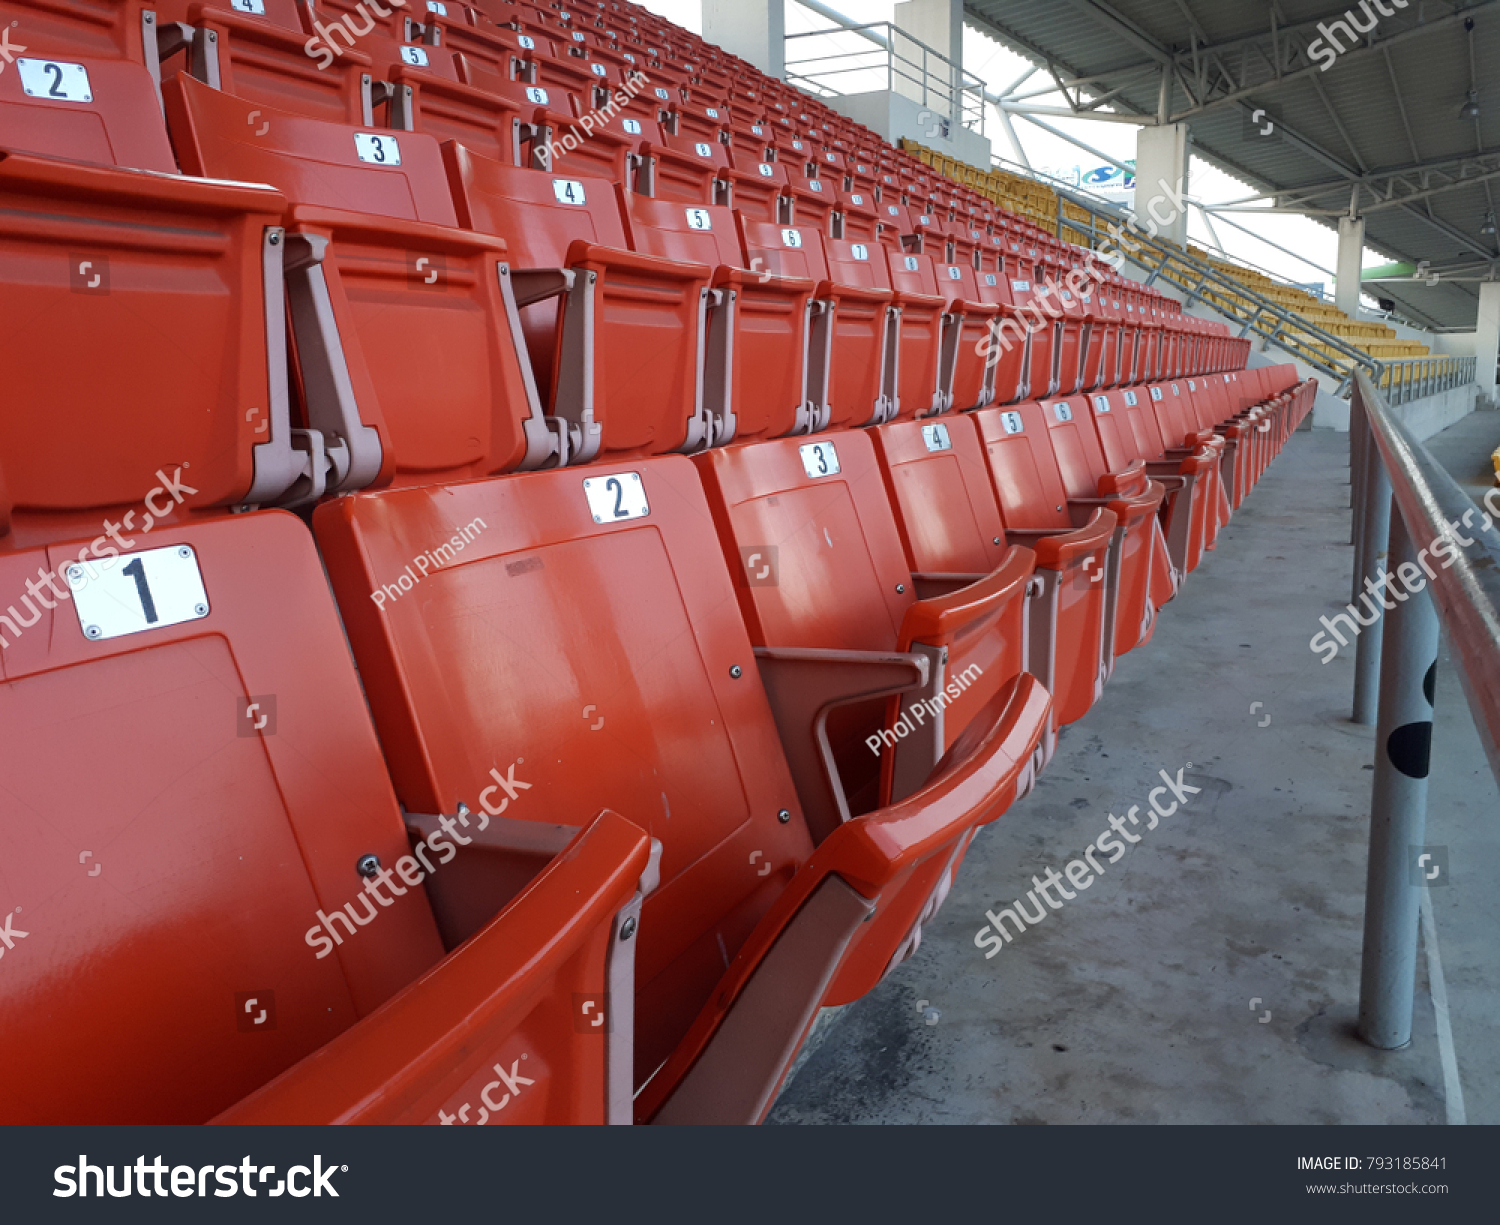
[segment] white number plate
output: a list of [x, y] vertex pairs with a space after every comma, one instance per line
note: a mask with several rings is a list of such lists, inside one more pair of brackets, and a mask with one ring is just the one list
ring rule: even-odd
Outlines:
[[799, 447], [799, 454], [808, 477], [815, 478], [838, 474], [841, 470], [833, 442], [819, 442]]
[[1030, 291], [1030, 282], [1025, 280], [1016, 280], [1012, 282], [1012, 291]]
[[1094, 397], [1094, 404], [1097, 413], [1107, 413], [1111, 411], [1111, 405], [1107, 396], [1102, 395]]
[[553, 181], [555, 196], [559, 203], [574, 205], [582, 205], [586, 203], [583, 183], [579, 181], [558, 179]]
[[946, 425], [941, 422], [922, 426], [922, 435], [927, 448], [931, 452], [951, 450], [951, 441]]
[[106, 570], [98, 563], [77, 563], [64, 569], [82, 631], [90, 641], [100, 641], [161, 628], [208, 617], [209, 605], [196, 554], [185, 544], [122, 555]]
[[685, 209], [688, 226], [695, 230], [711, 230], [711, 216], [706, 209], [696, 208]]
[[1058, 402], [1053, 405], [1054, 414], [1059, 422], [1067, 422], [1073, 419], [1070, 405], [1065, 402]]
[[427, 67], [429, 63], [426, 51], [423, 48], [409, 45], [403, 45], [400, 50], [400, 58], [406, 63], [413, 66]]
[[627, 134], [637, 135], [641, 134], [643, 130], [640, 122], [633, 119], [624, 119], [622, 122], [622, 127]]
[[774, 177], [774, 170], [772, 166], [766, 163], [758, 163], [758, 173], [763, 177]]
[[546, 89], [538, 87], [526, 87], [525, 92], [528, 101], [536, 105], [548, 105], [549, 99]]
[[913, 256], [904, 256], [904, 267], [906, 271], [915, 272], [919, 270], [919, 263], [917, 257]]
[[783, 228], [782, 235], [784, 245], [789, 248], [802, 248], [802, 237], [799, 230], [794, 228]]
[[865, 244], [856, 243], [851, 245], [850, 249], [852, 258], [858, 260], [869, 260], [868, 249]]
[[1006, 434], [1020, 434], [1024, 429], [1022, 417], [1018, 412], [1008, 411], [1001, 414], [1002, 425]]
[[446, 4], [441, 0], [427, 0], [426, 9], [427, 12], [446, 17], [447, 13]]
[[357, 157], [363, 162], [395, 166], [401, 165], [398, 141], [394, 137], [357, 133], [355, 137]]
[[1127, 406], [1136, 406], [1138, 403], [1136, 392], [1129, 390], [1122, 392]]
[[948, 265], [947, 268], [947, 275], [950, 280], [958, 281], [962, 279], [962, 274], [961, 269], [957, 266]]
[[253, 15], [265, 15], [264, 0], [231, 0], [230, 6], [232, 10]]
[[626, 472], [586, 479], [582, 482], [589, 510], [596, 523], [618, 522], [647, 516], [649, 512], [648, 500], [638, 473]]
[[523, 49], [530, 50], [534, 50], [536, 45], [534, 39], [526, 35], [519, 35], [518, 40], [519, 46]]
[[702, 158], [712, 158], [712, 150], [709, 144], [702, 142], [695, 142], [695, 150], [698, 156]]
[[81, 64], [26, 58], [16, 59], [24, 92], [29, 96], [83, 103], [92, 102], [91, 88], [86, 68]]

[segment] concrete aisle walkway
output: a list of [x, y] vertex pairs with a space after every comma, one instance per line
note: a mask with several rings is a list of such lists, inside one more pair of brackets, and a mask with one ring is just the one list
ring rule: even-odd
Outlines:
[[[1358, 993], [1373, 732], [1349, 723], [1353, 646], [1325, 666], [1308, 646], [1320, 619], [1349, 601], [1346, 436], [1320, 432], [1296, 434], [1177, 599], [1165, 608], [1153, 642], [1121, 659], [1103, 698], [1083, 721], [1065, 731], [1058, 753], [1033, 794], [980, 834], [945, 905], [916, 954], [867, 998], [823, 1020], [818, 1043], [774, 1107], [772, 1123], [908, 1123], [1441, 1123], [1460, 1119], [1452, 1069], [1446, 1077], [1428, 982], [1433, 959], [1421, 961], [1415, 1041], [1401, 1053], [1376, 1053], [1350, 1036]], [[1450, 1005], [1457, 1075], [1470, 1122], [1500, 1122], [1500, 902], [1492, 885], [1500, 868], [1500, 805], [1454, 675], [1440, 664], [1428, 842], [1450, 848], [1452, 885], [1431, 890]], [[1103, 875], [988, 959], [974, 943], [990, 911], [1013, 905], [1050, 866], [1060, 873], [1134, 804], [1141, 806], [1139, 841], [1115, 864], [1100, 850]], [[1202, 790], [1147, 832], [1148, 793], [1191, 761], [1183, 781]]]

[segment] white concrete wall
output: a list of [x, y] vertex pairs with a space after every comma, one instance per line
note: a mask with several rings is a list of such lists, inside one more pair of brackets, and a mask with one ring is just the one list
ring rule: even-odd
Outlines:
[[926, 147], [943, 152], [981, 170], [987, 169], [991, 162], [991, 145], [989, 140], [956, 124], [950, 124], [950, 139], [944, 140], [939, 133], [934, 113], [917, 102], [898, 93], [880, 91], [824, 99], [827, 105], [870, 128], [893, 145], [902, 137], [916, 140]]

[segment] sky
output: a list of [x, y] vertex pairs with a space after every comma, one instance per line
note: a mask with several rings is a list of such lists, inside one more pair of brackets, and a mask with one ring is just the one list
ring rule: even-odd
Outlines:
[[[1234, 259], [1295, 283], [1322, 286], [1331, 296], [1337, 245], [1335, 232], [1305, 217], [1271, 214], [1260, 216], [1237, 214], [1214, 222], [1219, 241]], [[1017, 116], [1012, 120], [1025, 154], [1035, 169], [1053, 172], [1071, 181], [1079, 170], [1086, 172], [1105, 166], [1103, 161]], [[967, 25], [964, 31], [964, 68], [995, 93], [1005, 89], [1032, 66], [1026, 60]], [[1120, 162], [1134, 159], [1137, 127], [1129, 124], [1049, 117], [1044, 121]], [[1218, 204], [1254, 195], [1256, 189], [1194, 156], [1189, 167], [1189, 196], [1206, 204]], [[696, 33], [702, 34], [702, 0], [641, 0], [646, 8]], [[894, 0], [826, 0], [827, 4], [859, 24], [893, 20]], [[786, 21], [788, 34], [829, 27], [828, 20], [788, 0]], [[993, 107], [988, 108], [984, 132], [995, 155], [1009, 159], [1013, 154]], [[1199, 210], [1190, 210], [1189, 237], [1192, 243], [1212, 250], [1216, 245]], [[1229, 225], [1230, 219], [1296, 254], [1289, 254]], [[1029, 99], [1038, 105], [1065, 106], [1060, 93]], [[1385, 257], [1366, 249], [1363, 262], [1367, 268], [1390, 262]], [[1039, 88], [1046, 78], [1040, 72], [1024, 88]]]

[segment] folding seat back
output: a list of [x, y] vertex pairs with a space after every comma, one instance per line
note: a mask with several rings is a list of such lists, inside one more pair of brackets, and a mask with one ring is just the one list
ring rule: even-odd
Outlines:
[[931, 422], [894, 422], [869, 431], [879, 456], [908, 564], [921, 592], [925, 576], [989, 573], [1002, 563], [1007, 551], [1004, 522], [991, 485], [983, 448], [972, 415], [956, 414]]
[[750, 145], [743, 147], [731, 146], [728, 151], [731, 168], [720, 172], [721, 179], [732, 185], [732, 207], [745, 215], [759, 221], [775, 223], [785, 220], [789, 209], [783, 207], [783, 199], [789, 192], [785, 168], [778, 163], [762, 160], [764, 149]]
[[[1148, 483], [1143, 462], [1134, 460], [1112, 467], [1102, 446], [1101, 429], [1110, 429], [1112, 447], [1121, 443], [1108, 396], [1051, 398], [1040, 406], [1064, 488], [1074, 508], [1105, 504], [1117, 518], [1107, 583], [1106, 624], [1114, 625], [1113, 637], [1107, 648], [1107, 662], [1112, 669], [1114, 657], [1132, 650], [1150, 630], [1153, 617], [1151, 598], [1153, 555], [1158, 543], [1157, 517], [1165, 492], [1162, 486]], [[1165, 565], [1164, 545], [1162, 555], [1154, 564]]]
[[[745, 258], [735, 214], [725, 207], [697, 208], [621, 192], [621, 204], [633, 250], [683, 263], [698, 263], [712, 269], [716, 300], [710, 320], [704, 362], [704, 398], [707, 412], [717, 420], [715, 443], [810, 431], [818, 422], [805, 388], [811, 296], [818, 282], [808, 277], [789, 276], [769, 266], [766, 257]], [[782, 231], [783, 246], [796, 231]]]
[[[595, 822], [525, 890], [466, 897], [477, 935], [459, 950], [434, 914], [440, 890], [458, 883], [454, 844], [440, 837], [412, 852], [315, 549], [295, 517], [266, 511], [161, 527], [122, 564], [71, 584], [75, 601], [38, 614], [45, 620], [7, 645], [0, 724], [11, 751], [0, 812], [9, 942], [0, 1024], [27, 1052], [0, 1085], [0, 1120], [10, 1123], [431, 1122], [488, 1104], [499, 1122], [603, 1122], [610, 1118], [606, 1062], [616, 1050], [567, 1023], [578, 992], [601, 998], [633, 950], [615, 949], [614, 915], [629, 906], [650, 853], [647, 836], [613, 816]], [[41, 566], [63, 568], [77, 543], [57, 542], [0, 557], [7, 590]], [[81, 757], [110, 780], [84, 803], [59, 809], [46, 798]], [[495, 1064], [526, 1074], [515, 1098], [498, 1097]], [[78, 1051], [129, 1043], [130, 1059], [79, 1060]], [[614, 1118], [628, 1119], [629, 1097], [617, 1095]]]
[[642, 193], [656, 198], [679, 201], [689, 205], [711, 205], [717, 202], [716, 181], [721, 170], [729, 167], [727, 148], [718, 141], [686, 136], [677, 136], [664, 132], [660, 143], [647, 143], [642, 149], [644, 163], [636, 186]]
[[1042, 403], [1040, 415], [1046, 426], [1064, 489], [1070, 499], [1098, 497], [1100, 479], [1109, 472], [1097, 432], [1093, 425], [1093, 412], [1089, 397], [1077, 395], [1065, 398], [1053, 397]]
[[1093, 392], [1088, 398], [1107, 472], [1118, 474], [1144, 463], [1145, 458], [1130, 423], [1126, 407], [1126, 394], [1139, 399], [1138, 392], [1132, 388]]
[[618, 108], [613, 114], [596, 113], [591, 124], [585, 127], [581, 121], [550, 110], [536, 111], [529, 163], [532, 168], [564, 175], [602, 176], [628, 189], [633, 189], [643, 145], [661, 140], [660, 124]]
[[1077, 515], [1086, 522], [1076, 528], [1040, 404], [1023, 400], [1013, 406], [989, 408], [971, 414], [985, 451], [991, 483], [1012, 543], [1025, 543], [1037, 551], [1037, 572], [1045, 587], [1032, 617], [1030, 653], [1032, 673], [1044, 677], [1054, 698], [1056, 723], [1063, 725], [1080, 719], [1100, 693], [1108, 667], [1107, 644], [1113, 640], [1114, 628], [1109, 621], [1108, 588], [1109, 554], [1117, 520], [1108, 508]]
[[865, 191], [847, 191], [837, 193], [834, 218], [835, 236], [854, 241], [873, 243], [877, 238], [878, 215], [872, 195]]
[[884, 251], [877, 245], [819, 236], [828, 278], [817, 294], [833, 302], [828, 382], [829, 424], [836, 428], [877, 424], [892, 418], [896, 410], [899, 340], [899, 318], [893, 306], [894, 295]]
[[949, 319], [946, 299], [939, 289], [933, 260], [929, 255], [901, 254], [876, 245], [875, 252], [885, 256], [900, 316], [898, 324], [899, 348], [896, 416], [909, 418], [947, 410], [952, 404], [952, 363], [944, 361], [945, 332], [958, 321]]
[[1149, 384], [1150, 407], [1156, 418], [1166, 448], [1181, 448], [1195, 446], [1197, 437], [1202, 431], [1191, 415], [1188, 402], [1185, 398], [1185, 382], [1174, 379], [1163, 383]]
[[804, 165], [800, 160], [788, 159], [783, 150], [776, 160], [784, 167], [792, 199], [792, 221], [798, 226], [811, 226], [824, 235], [831, 234], [831, 216], [837, 199], [829, 189], [830, 182], [804, 174]]
[[1050, 394], [1057, 381], [1057, 362], [1060, 346], [1057, 340], [1058, 324], [1055, 317], [1057, 307], [1051, 290], [1042, 282], [1043, 270], [1026, 252], [1032, 248], [1021, 248], [1006, 254], [1006, 269], [1011, 297], [1016, 313], [1029, 338], [1029, 352], [1021, 398], [1033, 399]]
[[[1018, 772], [1003, 765], [1011, 751], [998, 733], [903, 805], [841, 825], [816, 845], [802, 814], [698, 476], [682, 458], [664, 456], [618, 472], [541, 473], [432, 490], [387, 491], [328, 503], [314, 521], [401, 799], [409, 810], [449, 815], [484, 804], [507, 810], [474, 839], [492, 850], [497, 873], [524, 848], [608, 805], [661, 841], [660, 886], [646, 898], [633, 939], [637, 942], [634, 1020], [636, 1118], [666, 1122], [755, 1122], [765, 1113], [819, 1007], [856, 998], [877, 981], [918, 922], [954, 844], [978, 818], [1007, 803]], [[485, 524], [456, 563], [430, 577], [422, 598], [377, 606], [370, 598], [438, 523]], [[691, 736], [661, 736], [672, 723], [696, 729]]]
[[[784, 741], [805, 750], [816, 740], [828, 741], [826, 754], [791, 756], [803, 810], [816, 837], [858, 812], [914, 791], [964, 730], [1016, 681], [1022, 644], [1024, 601], [1017, 598], [1031, 567], [1027, 550], [1005, 553], [995, 568], [974, 576], [948, 606], [967, 610], [938, 629], [931, 620], [938, 603], [917, 597], [874, 446], [867, 431], [832, 434], [816, 441], [784, 440], [714, 450], [697, 459], [727, 558], [747, 575], [738, 592], [746, 624], [768, 678]], [[870, 698], [867, 679], [853, 686], [858, 699], [821, 723], [821, 735], [801, 722], [781, 693], [809, 672], [795, 652], [835, 651], [846, 665], [857, 665], [849, 651], [885, 671], [891, 652], [923, 654], [936, 671], [903, 703]], [[973, 684], [950, 692], [943, 719], [922, 737], [893, 747], [877, 734], [896, 720], [898, 708], [940, 691], [965, 673]], [[775, 548], [775, 584], [755, 581], [748, 552]], [[877, 796], [870, 795], [880, 766]]]
[[[164, 461], [190, 454], [199, 461], [179, 502], [190, 509], [281, 501], [303, 479], [308, 461], [295, 450], [287, 400], [281, 271], [285, 199], [273, 190], [246, 184], [206, 184], [178, 178], [148, 70], [120, 59], [51, 56], [57, 34], [29, 35], [39, 55], [0, 75], [0, 191], [11, 204], [0, 246], [0, 318], [14, 343], [5, 380], [14, 402], [53, 406], [47, 413], [0, 413], [0, 526], [13, 510], [48, 512], [125, 505], [136, 509]], [[61, 445], [56, 424], [68, 420], [71, 436]]]
[[[46, 60], [48, 56], [66, 62], [80, 58], [124, 60], [139, 65], [158, 76], [155, 28], [158, 8], [167, 9], [171, 5], [148, 3], [143, 0], [97, 0], [87, 5], [70, 4], [63, 0], [40, 4], [37, 0], [0, 0], [0, 27], [11, 27], [7, 49], [23, 46], [28, 57]], [[163, 14], [163, 19], [185, 20], [185, 14]], [[280, 8], [286, 0], [269, 0]]]
[[503, 240], [459, 230], [437, 142], [419, 133], [375, 133], [261, 109], [262, 134], [249, 122], [252, 105], [181, 75], [164, 88], [175, 143], [186, 171], [216, 178], [272, 183], [291, 200], [286, 241], [290, 309], [308, 425], [341, 448], [330, 457], [329, 492], [342, 492], [380, 482], [478, 476], [538, 464], [567, 453], [561, 426], [543, 419], [529, 365], [519, 350], [520, 327], [508, 277], [500, 269], [508, 251]]
[[883, 244], [896, 251], [904, 250], [903, 238], [912, 232], [911, 218], [907, 208], [896, 194], [886, 194], [877, 206], [878, 238]]
[[67, 26], [57, 34], [26, 35], [32, 40], [10, 73], [0, 74], [0, 149], [174, 175], [177, 167], [158, 106], [155, 83], [145, 65], [123, 59], [78, 55], [64, 42]]
[[560, 43], [550, 45], [539, 42], [537, 53], [531, 62], [533, 83], [555, 95], [566, 95], [570, 100], [572, 109], [578, 117], [594, 112], [606, 103], [611, 94], [612, 82], [606, 65], [570, 54], [566, 44]]
[[504, 89], [489, 89], [486, 82], [501, 83], [501, 77], [476, 61], [466, 80], [460, 80], [454, 53], [434, 48], [402, 46], [403, 61], [390, 71], [390, 128], [423, 133], [438, 141], [456, 140], [481, 155], [518, 165], [529, 137], [536, 106], [520, 102]]
[[865, 151], [859, 149], [848, 162], [847, 175], [853, 192], [857, 192], [878, 203], [878, 169]]
[[[983, 300], [972, 265], [960, 263], [949, 263], [936, 266], [938, 290], [947, 303], [948, 322], [945, 326], [943, 342], [944, 384], [948, 388], [951, 406], [961, 411], [984, 406], [995, 399], [995, 376], [999, 363], [989, 361], [992, 326], [1002, 313], [1001, 305]], [[986, 276], [998, 286], [998, 275], [987, 272]]]
[[[233, 4], [228, 0], [212, 0], [189, 7], [190, 41], [183, 47], [191, 73], [206, 84], [258, 104], [310, 118], [367, 126], [373, 124], [372, 59], [365, 45], [376, 40], [361, 37], [376, 29], [389, 41], [392, 16], [378, 18], [370, 8], [336, 0], [321, 0], [304, 29], [294, 0], [263, 0], [255, 4]], [[168, 70], [180, 63], [168, 60]]]
[[541, 109], [563, 114], [572, 114], [575, 108], [571, 98], [565, 91], [551, 90], [535, 82], [529, 63], [522, 61], [507, 48], [501, 48], [491, 55], [480, 54], [472, 47], [468, 50], [454, 52], [453, 59], [456, 75], [461, 83], [512, 103], [523, 118]]
[[704, 409], [702, 373], [712, 268], [629, 251], [613, 183], [601, 178], [567, 177], [502, 165], [450, 145], [443, 152], [461, 224], [482, 233], [514, 235], [513, 261], [526, 342], [535, 370], [547, 372], [543, 384], [554, 414], [566, 420], [581, 440], [569, 453], [575, 463], [612, 453], [652, 453], [710, 445], [714, 428]]

